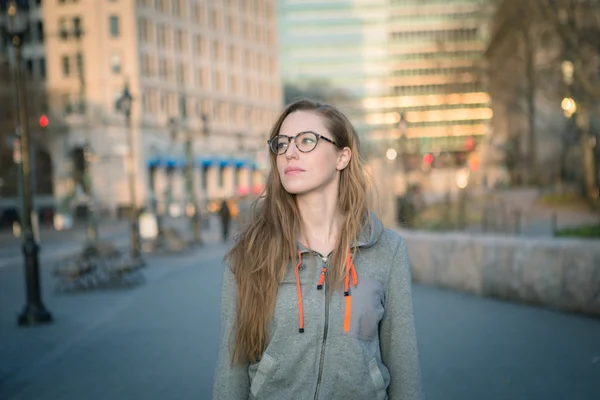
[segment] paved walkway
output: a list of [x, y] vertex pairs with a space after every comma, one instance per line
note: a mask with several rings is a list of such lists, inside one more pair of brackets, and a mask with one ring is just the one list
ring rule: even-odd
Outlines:
[[[69, 230], [63, 231], [57, 231], [48, 227], [40, 231], [40, 257], [42, 261], [51, 262], [58, 258], [79, 251], [87, 241], [85, 225], [81, 224]], [[23, 260], [21, 245], [21, 239], [13, 236], [8, 231], [1, 231], [0, 236], [0, 269], [9, 265], [22, 264]], [[100, 240], [118, 243], [123, 247], [129, 247], [130, 225], [128, 221], [107, 220], [100, 223], [98, 230]], [[185, 237], [191, 236], [189, 221], [184, 218], [166, 218], [163, 223], [165, 228], [171, 227], [176, 229]], [[204, 227], [203, 232], [208, 232], [209, 235], [216, 235], [220, 228], [219, 221], [212, 216], [208, 222], [208, 227]]]
[[[47, 326], [19, 328], [14, 321], [24, 302], [22, 271], [17, 265], [0, 269], [0, 400], [128, 400], [140, 398], [146, 400], [210, 399], [214, 366], [219, 338], [219, 307], [222, 270], [221, 259], [227, 247], [214, 236], [207, 246], [194, 252], [171, 256], [150, 256], [145, 271], [147, 283], [134, 289], [59, 294], [51, 291], [53, 284], [47, 266], [42, 271], [45, 304], [54, 315], [55, 322]], [[421, 286], [414, 286], [414, 298], [418, 337], [428, 400], [489, 400], [512, 399], [547, 400], [600, 400], [600, 321]]]

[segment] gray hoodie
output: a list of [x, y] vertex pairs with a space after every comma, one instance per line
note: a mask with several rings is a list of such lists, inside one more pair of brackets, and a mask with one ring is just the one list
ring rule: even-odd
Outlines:
[[[299, 298], [296, 281], [296, 264], [290, 264], [278, 291], [275, 311], [270, 327], [268, 346], [258, 363], [231, 366], [229, 339], [235, 316], [236, 284], [230, 268], [225, 267], [221, 308], [221, 340], [214, 380], [213, 400], [269, 399], [321, 399], [325, 400], [344, 399], [411, 400], [424, 398], [413, 314], [410, 270], [407, 251], [403, 240], [397, 233], [383, 228], [382, 223], [371, 213], [371, 224], [362, 231], [356, 244], [358, 248], [353, 260], [357, 279], [357, 285], [350, 284], [348, 296], [341, 290], [335, 290], [327, 302], [327, 283], [317, 289], [323, 267], [328, 267], [326, 258], [299, 245], [301, 256], [298, 274], [301, 287], [303, 318], [299, 318]], [[300, 319], [303, 323], [303, 332], [299, 333]]]

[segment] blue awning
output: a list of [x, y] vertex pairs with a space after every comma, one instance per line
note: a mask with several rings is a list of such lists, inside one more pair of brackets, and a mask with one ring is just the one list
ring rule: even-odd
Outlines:
[[[256, 169], [256, 164], [247, 159], [235, 159], [220, 157], [215, 157], [213, 158], [196, 158], [193, 164], [197, 167], [209, 168], [210, 167], [227, 168], [225, 167], [240, 168], [246, 167]], [[148, 168], [162, 167], [169, 168], [184, 168], [187, 163], [185, 158], [165, 157], [154, 157], [147, 159], [146, 163]]]

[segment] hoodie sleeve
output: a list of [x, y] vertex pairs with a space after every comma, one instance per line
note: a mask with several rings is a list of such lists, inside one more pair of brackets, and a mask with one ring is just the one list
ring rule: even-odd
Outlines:
[[380, 327], [380, 343], [383, 362], [390, 372], [390, 384], [388, 388], [388, 395], [390, 400], [419, 400], [424, 399], [422, 380], [413, 312], [411, 276], [407, 250], [404, 241], [400, 238], [400, 242], [394, 254], [385, 296], [385, 308]]
[[213, 400], [247, 400], [249, 397], [249, 391], [250, 385], [248, 371], [248, 365], [231, 365], [231, 353], [229, 344], [230, 334], [234, 324], [236, 309], [236, 300], [237, 288], [234, 276], [229, 266], [225, 266], [225, 270], [223, 279], [221, 305], [221, 329], [219, 350], [219, 354], [214, 375], [213, 392]]

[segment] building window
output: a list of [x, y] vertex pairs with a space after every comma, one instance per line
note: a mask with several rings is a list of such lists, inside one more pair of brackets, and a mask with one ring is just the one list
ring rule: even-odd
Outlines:
[[76, 56], [76, 64], [78, 76], [83, 76], [83, 56], [81, 53], [77, 53]]
[[203, 40], [202, 36], [198, 35], [195, 39], [195, 51], [197, 55], [201, 55], [202, 57], [204, 50]]
[[236, 50], [235, 45], [230, 45], [228, 49], [228, 54], [229, 62], [232, 66], [236, 64]]
[[119, 20], [118, 16], [110, 16], [109, 19], [110, 36], [113, 37], [119, 37], [120, 33]]
[[199, 87], [203, 87], [205, 84], [204, 73], [202, 68], [200, 68], [196, 70], [196, 86]]
[[204, 4], [194, 3], [193, 2], [192, 15], [193, 21], [197, 24], [203, 24], [205, 19], [205, 11]]
[[239, 80], [237, 76], [235, 75], [231, 75], [230, 80], [230, 88], [232, 93], [234, 94], [238, 94], [239, 90]]
[[237, 22], [235, 16], [231, 15], [229, 15], [227, 24], [227, 28], [230, 34], [234, 36], [237, 35], [237, 30], [238, 32], [237, 26]]
[[68, 56], [64, 55], [63, 57], [62, 55], [62, 73], [64, 77], [68, 77], [70, 74], [70, 61]]
[[168, 67], [167, 60], [163, 59], [160, 59], [159, 62], [159, 78], [161, 79], [168, 80], [169, 76], [168, 75]]
[[187, 38], [186, 33], [182, 30], [176, 30], [175, 35], [175, 46], [178, 51], [186, 51], [188, 46], [187, 43]]
[[166, 36], [165, 27], [162, 25], [158, 25], [157, 30], [157, 35], [158, 47], [161, 48], [167, 47], [166, 46]]
[[36, 35], [39, 42], [44, 42], [44, 32], [43, 23], [42, 21], [38, 21], [36, 24]]
[[216, 39], [213, 43], [213, 56], [215, 60], [221, 61], [223, 56], [223, 54], [222, 43], [221, 43], [217, 40]]
[[224, 167], [219, 167], [218, 169], [217, 180], [217, 184], [219, 188], [223, 188], [224, 180]]
[[156, 0], [156, 9], [160, 12], [166, 12], [168, 11], [167, 2], [166, 0]]
[[140, 33], [139, 31], [141, 41], [145, 43], [153, 43], [154, 41], [154, 26], [152, 21], [144, 18], [139, 19], [139, 27]]
[[72, 114], [73, 112], [73, 107], [70, 94], [66, 93], [61, 95], [61, 100], [63, 107], [64, 113], [67, 114]]
[[59, 24], [59, 35], [63, 41], [67, 39], [69, 35], [67, 22], [66, 18], [60, 18], [59, 21], [58, 26]]
[[183, 84], [187, 83], [187, 76], [186, 72], [185, 65], [181, 63], [178, 63], [177, 68], [177, 82], [181, 84]]
[[81, 37], [82, 33], [82, 27], [81, 20], [79, 17], [75, 17], [72, 21], [73, 23], [73, 35], [77, 38]]
[[222, 25], [221, 14], [218, 10], [214, 9], [211, 12], [211, 20], [213, 24], [213, 26], [216, 30], [220, 30], [222, 29]]
[[118, 53], [112, 53], [110, 59], [110, 64], [111, 70], [113, 74], [120, 74], [122, 71], [122, 62], [121, 55]]
[[152, 56], [148, 54], [144, 54], [143, 56], [142, 67], [142, 75], [148, 77], [154, 77], [154, 61]]
[[173, 0], [173, 14], [178, 17], [182, 18], [187, 14], [186, 11], [186, 5], [184, 1], [182, 0]]
[[27, 60], [26, 61], [26, 68], [29, 75], [32, 76], [33, 74], [33, 60], [29, 59]]
[[41, 78], [45, 78], [46, 76], [46, 63], [45, 58], [41, 58], [39, 61], [39, 74]]

